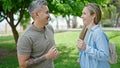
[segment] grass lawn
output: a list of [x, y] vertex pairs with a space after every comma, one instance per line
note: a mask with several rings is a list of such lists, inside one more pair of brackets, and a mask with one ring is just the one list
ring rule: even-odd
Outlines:
[[[64, 32], [60, 33], [55, 33], [55, 37], [56, 45], [58, 49], [60, 52], [60, 56], [59, 58], [55, 60], [54, 65], [55, 63], [55, 68], [80, 68], [79, 64], [76, 61], [76, 60], [78, 56], [78, 49], [76, 48], [76, 44], [79, 34], [79, 32]], [[19, 68], [17, 59], [16, 54], [16, 49], [15, 49], [16, 47], [12, 36], [3, 36], [5, 37], [0, 37], [0, 48], [4, 49], [4, 51], [2, 52], [0, 52], [0, 68]], [[118, 63], [110, 66], [112, 67], [110, 68], [119, 68], [120, 66], [120, 41], [119, 43], [120, 39], [120, 32], [116, 31], [106, 31], [106, 33], [108, 36], [111, 42], [114, 42], [112, 43], [116, 44], [117, 51], [118, 55]], [[2, 57], [1, 55], [2, 53]], [[5, 53], [7, 54], [4, 54]]]

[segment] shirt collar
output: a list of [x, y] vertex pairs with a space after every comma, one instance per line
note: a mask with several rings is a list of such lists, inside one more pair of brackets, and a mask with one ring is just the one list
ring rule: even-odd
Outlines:
[[97, 28], [101, 26], [98, 24], [94, 26], [91, 28], [91, 31], [93, 31], [97, 29]]
[[[42, 32], [44, 31], [37, 28], [32, 24], [31, 25], [32, 29], [38, 31]], [[45, 25], [45, 32], [47, 28]]]

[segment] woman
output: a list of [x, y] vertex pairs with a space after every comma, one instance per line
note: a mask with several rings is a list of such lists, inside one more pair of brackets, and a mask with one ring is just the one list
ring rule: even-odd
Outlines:
[[[99, 21], [100, 23], [101, 17], [101, 11], [98, 5], [91, 3], [87, 5], [86, 5], [83, 10], [82, 12], [82, 16], [80, 17], [84, 20], [83, 21], [85, 28], [81, 33], [80, 38], [78, 41], [78, 45], [77, 45], [80, 50], [80, 57], [79, 59], [81, 68], [110, 68], [109, 61], [108, 63], [109, 57], [109, 42], [106, 35], [105, 34], [100, 26]], [[86, 29], [88, 31], [83, 31]], [[86, 36], [83, 36], [84, 35]]]

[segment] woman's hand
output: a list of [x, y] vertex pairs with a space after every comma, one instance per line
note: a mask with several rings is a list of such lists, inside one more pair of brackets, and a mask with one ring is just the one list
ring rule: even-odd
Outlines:
[[78, 39], [77, 44], [78, 49], [83, 50], [87, 49], [86, 48], [86, 45], [84, 41], [80, 39]]

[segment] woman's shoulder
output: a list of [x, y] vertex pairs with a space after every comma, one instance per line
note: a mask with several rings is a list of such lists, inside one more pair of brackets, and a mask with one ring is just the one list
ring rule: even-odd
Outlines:
[[103, 30], [102, 31], [102, 27], [98, 25], [99, 26], [97, 26], [93, 29], [92, 30], [92, 34], [93, 32], [94, 36], [99, 36], [97, 35], [101, 36], [105, 34]]

